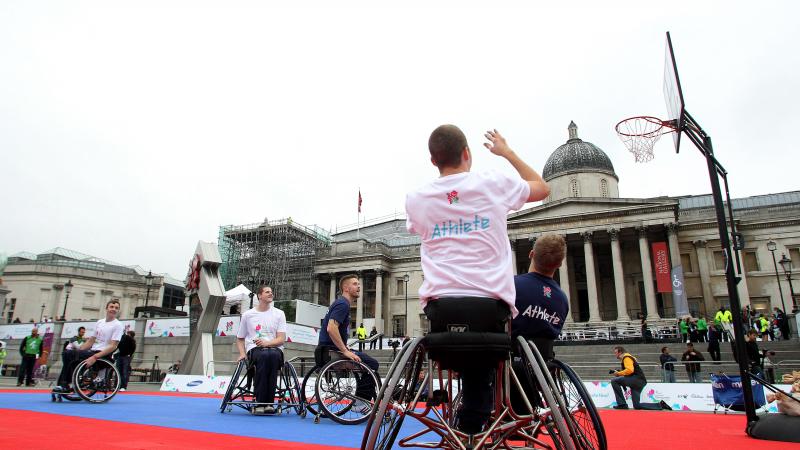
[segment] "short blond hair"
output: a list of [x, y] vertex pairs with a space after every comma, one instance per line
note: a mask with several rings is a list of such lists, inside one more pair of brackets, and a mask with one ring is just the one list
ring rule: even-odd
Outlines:
[[537, 239], [533, 248], [533, 259], [534, 267], [537, 271], [548, 272], [555, 271], [561, 265], [566, 253], [566, 242], [563, 236], [556, 234], [545, 234]]

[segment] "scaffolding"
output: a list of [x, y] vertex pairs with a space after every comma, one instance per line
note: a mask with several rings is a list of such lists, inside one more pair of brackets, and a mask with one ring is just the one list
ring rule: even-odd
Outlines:
[[314, 301], [314, 266], [318, 249], [330, 246], [331, 240], [330, 234], [317, 226], [307, 227], [288, 218], [247, 225], [229, 225], [220, 227], [218, 245], [222, 260], [221, 274], [225, 288], [230, 289], [239, 284], [244, 284], [253, 291], [258, 285], [265, 284], [272, 287], [275, 298], [282, 300], [299, 299]]

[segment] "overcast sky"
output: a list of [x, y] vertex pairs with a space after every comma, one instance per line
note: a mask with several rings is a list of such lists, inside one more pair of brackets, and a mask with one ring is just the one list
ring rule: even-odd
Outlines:
[[483, 130], [497, 128], [526, 162], [540, 172], [552, 151], [566, 141], [569, 121], [577, 122], [579, 136], [605, 150], [615, 166], [622, 198], [710, 193], [705, 161], [687, 140], [677, 156], [667, 136], [657, 144], [655, 161], [636, 165], [613, 131], [618, 120], [635, 115], [666, 116], [662, 91], [665, 31], [671, 31], [688, 111], [713, 138], [717, 156], [729, 172], [732, 197], [797, 190], [797, 148], [800, 58], [797, 2], [672, 1], [668, 2], [564, 2], [570, 6], [532, 6], [532, 2], [393, 2], [395, 8], [376, 6], [379, 2], [214, 2], [161, 0], [150, 2], [62, 2], [2, 1], [0, 11], [0, 252], [40, 251], [59, 246], [183, 279], [197, 240], [217, 241], [218, 226], [290, 217], [298, 222], [334, 230], [357, 221], [357, 195], [360, 187], [366, 219], [403, 211], [405, 193], [438, 176], [427, 154], [427, 137], [438, 124], [455, 123], [466, 132], [475, 158], [473, 171], [493, 168], [513, 173], [511, 166], [481, 147]]

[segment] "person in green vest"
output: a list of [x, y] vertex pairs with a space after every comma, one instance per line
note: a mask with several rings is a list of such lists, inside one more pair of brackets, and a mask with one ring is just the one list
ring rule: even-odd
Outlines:
[[0, 342], [0, 376], [1, 374], [2, 376], [4, 363], [7, 356], [7, 352], [5, 343]]
[[760, 331], [762, 342], [765, 342], [769, 340], [769, 335], [770, 321], [762, 314], [759, 319]]
[[359, 351], [363, 352], [364, 348], [365, 340], [367, 336], [367, 331], [362, 322], [359, 327], [357, 329], [357, 336], [359, 344]]
[[683, 318], [685, 319], [679, 320], [679, 331], [683, 342], [688, 342], [689, 340], [689, 319], [687, 318]]
[[19, 370], [17, 386], [22, 386], [23, 378], [28, 386], [34, 386], [33, 375], [33, 371], [36, 360], [39, 354], [41, 354], [43, 341], [41, 337], [38, 333], [38, 329], [34, 327], [31, 332], [31, 336], [27, 336], [21, 341], [20, 352], [22, 358], [22, 362]]
[[708, 325], [706, 320], [704, 316], [700, 316], [696, 324], [697, 328], [699, 342], [706, 342], [707, 340], [708, 329]]

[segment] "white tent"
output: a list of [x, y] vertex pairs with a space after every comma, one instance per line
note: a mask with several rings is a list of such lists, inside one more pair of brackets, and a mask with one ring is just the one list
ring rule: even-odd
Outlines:
[[225, 302], [225, 307], [229, 307], [235, 304], [239, 304], [246, 300], [246, 305], [249, 305], [249, 296], [251, 292], [247, 287], [241, 284], [225, 292], [226, 301]]

